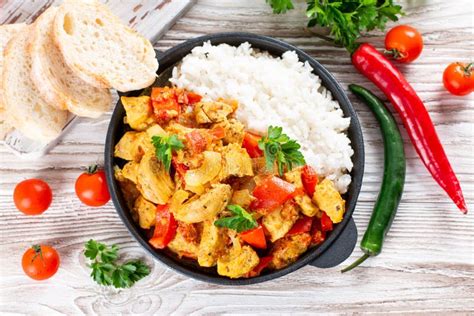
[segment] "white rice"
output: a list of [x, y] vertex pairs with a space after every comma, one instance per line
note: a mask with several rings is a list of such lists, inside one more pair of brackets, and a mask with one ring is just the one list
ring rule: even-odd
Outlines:
[[179, 87], [194, 91], [202, 95], [205, 100], [214, 100], [220, 98], [238, 99], [240, 106], [236, 116], [246, 124], [249, 130], [265, 133], [269, 125], [284, 127], [282, 131], [298, 141], [302, 148], [307, 164], [313, 166], [318, 173], [334, 181], [337, 188], [341, 193], [345, 193], [351, 180], [349, 173], [353, 165], [351, 159], [353, 152], [349, 139], [345, 133], [350, 123], [350, 118], [345, 118], [338, 102], [332, 99], [331, 93], [322, 86], [319, 77], [313, 74], [310, 64], [299, 62], [296, 52], [288, 51], [280, 58], [275, 58], [267, 53], [254, 50], [248, 42], [235, 47], [224, 44], [212, 46], [209, 42], [193, 49], [191, 53], [184, 58], [181, 64], [173, 69], [172, 82]]

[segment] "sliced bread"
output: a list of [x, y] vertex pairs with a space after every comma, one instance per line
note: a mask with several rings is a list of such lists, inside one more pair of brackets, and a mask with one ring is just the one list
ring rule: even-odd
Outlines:
[[67, 65], [83, 80], [96, 87], [113, 88], [123, 92], [145, 88], [154, 82], [158, 65], [152, 45], [149, 41], [124, 24], [104, 5], [97, 1], [66, 0], [59, 8], [54, 21], [54, 35], [56, 43], [60, 49]]
[[66, 111], [59, 110], [49, 105], [40, 96], [35, 86], [30, 79], [31, 67], [31, 59], [27, 51], [28, 41], [30, 37], [31, 26], [27, 26], [24, 30], [15, 34], [15, 35], [9, 42], [4, 52], [3, 76], [2, 81], [3, 99], [8, 118], [14, 127], [23, 133], [26, 137], [44, 142], [49, 141], [57, 137], [66, 123], [68, 115]]
[[12, 128], [11, 124], [9, 124], [4, 107], [2, 100], [2, 83], [1, 85], [3, 66], [3, 52], [9, 40], [18, 32], [25, 28], [26, 24], [22, 23], [17, 24], [9, 24], [0, 26], [0, 140], [4, 139], [6, 135]]
[[53, 34], [53, 23], [58, 7], [51, 7], [40, 15], [32, 26], [31, 37], [29, 48], [32, 64], [31, 78], [37, 89], [45, 101], [59, 109], [68, 110], [76, 115], [94, 118], [98, 117], [110, 108], [112, 100], [111, 94], [109, 90], [92, 86], [86, 83], [74, 74], [72, 70], [65, 64], [61, 53], [59, 49], [55, 44]]

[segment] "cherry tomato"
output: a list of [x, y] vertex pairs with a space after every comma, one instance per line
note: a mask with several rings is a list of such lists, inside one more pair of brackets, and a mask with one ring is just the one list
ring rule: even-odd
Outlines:
[[394, 59], [400, 62], [404, 63], [408, 63], [414, 61], [421, 54], [423, 47], [423, 40], [421, 34], [417, 30], [410, 26], [406, 25], [398, 25], [390, 30], [386, 35], [385, 39], [385, 43], [386, 53], [392, 55]]
[[289, 235], [293, 235], [308, 232], [311, 230], [313, 220], [312, 218], [307, 216], [303, 216], [302, 218], [298, 219], [287, 234]]
[[443, 82], [445, 87], [451, 94], [461, 96], [466, 95], [474, 91], [474, 63], [467, 64], [463, 63], [455, 62], [457, 63], [451, 63], [445, 70], [443, 76]]
[[166, 247], [176, 234], [178, 224], [173, 215], [169, 210], [169, 205], [157, 205], [156, 212], [156, 222], [153, 237], [148, 241], [152, 246], [158, 249], [162, 249]]
[[27, 250], [24, 254], [22, 258], [22, 267], [26, 275], [35, 280], [44, 280], [49, 278], [54, 275], [57, 271], [59, 267], [60, 263], [60, 259], [57, 251], [53, 248], [49, 246], [41, 245], [34, 245]]
[[267, 212], [270, 212], [282, 205], [287, 201], [294, 197], [296, 191], [296, 187], [292, 184], [274, 176], [267, 176], [255, 187], [252, 195], [257, 199], [251, 202], [250, 208], [254, 210], [263, 210]]
[[96, 207], [104, 205], [110, 200], [110, 195], [107, 186], [106, 178], [104, 170], [98, 170], [96, 165], [89, 167], [87, 172], [82, 173], [77, 179], [75, 185], [75, 190], [76, 194], [81, 201], [86, 205]]
[[250, 245], [256, 248], [262, 249], [266, 249], [267, 246], [265, 236], [264, 230], [261, 224], [259, 226], [253, 229], [243, 232], [240, 234], [240, 238]]
[[310, 166], [309, 165], [305, 165], [302, 170], [302, 174], [301, 176], [303, 184], [303, 186], [307, 194], [311, 197], [313, 197], [315, 190], [315, 188], [318, 182], [318, 177], [315, 170]]
[[246, 132], [243, 140], [242, 147], [245, 148], [251, 158], [257, 158], [263, 156], [263, 152], [262, 151], [258, 146], [258, 142], [261, 138], [261, 136], [256, 135], [249, 132]]
[[43, 213], [50, 205], [52, 201], [52, 192], [49, 186], [45, 181], [38, 179], [27, 179], [17, 184], [14, 190], [13, 198], [15, 205], [20, 211], [27, 215], [38, 215]]

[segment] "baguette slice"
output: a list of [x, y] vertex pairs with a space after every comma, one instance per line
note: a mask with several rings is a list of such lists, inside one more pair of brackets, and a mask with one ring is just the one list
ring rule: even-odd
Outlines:
[[3, 140], [8, 132], [12, 129], [12, 127], [8, 120], [7, 115], [5, 111], [2, 99], [2, 86], [1, 79], [2, 81], [3, 63], [3, 52], [9, 40], [18, 32], [25, 28], [26, 24], [22, 23], [14, 24], [2, 25], [0, 27], [0, 140]]
[[80, 78], [92, 85], [104, 88], [114, 88], [123, 92], [141, 89], [149, 86], [155, 81], [158, 65], [152, 45], [149, 41], [121, 22], [116, 16], [112, 14], [106, 6], [97, 1], [68, 0], [59, 7], [54, 23], [54, 36], [57, 45], [60, 49], [66, 63]]
[[32, 61], [32, 67], [31, 78], [41, 96], [48, 103], [62, 110], [68, 110], [76, 115], [94, 118], [98, 117], [109, 109], [112, 101], [112, 97], [108, 89], [97, 88], [86, 83], [74, 74], [70, 68], [65, 64], [61, 53], [55, 44], [53, 34], [53, 23], [58, 7], [51, 7], [41, 14], [32, 26], [31, 40], [29, 46], [29, 50]]
[[31, 26], [27, 26], [23, 31], [17, 33], [9, 42], [4, 53], [3, 78], [2, 82], [3, 88], [3, 98], [8, 117], [14, 127], [24, 134], [27, 137], [32, 139], [46, 142], [51, 140], [58, 136], [67, 120], [67, 111], [58, 110], [46, 103], [39, 95], [39, 93], [30, 79], [31, 67], [31, 59], [27, 51], [28, 40], [30, 35]]

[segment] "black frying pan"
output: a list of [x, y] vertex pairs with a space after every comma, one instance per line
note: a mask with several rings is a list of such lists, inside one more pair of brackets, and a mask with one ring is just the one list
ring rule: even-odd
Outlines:
[[[324, 86], [331, 91], [334, 98], [339, 102], [340, 106], [346, 117], [350, 117], [351, 121], [348, 133], [354, 152], [352, 159], [354, 166], [351, 173], [352, 181], [345, 196], [347, 209], [342, 222], [336, 225], [333, 231], [328, 234], [326, 239], [320, 246], [310, 249], [294, 263], [283, 269], [274, 271], [268, 271], [257, 277], [245, 279], [231, 279], [218, 275], [215, 268], [209, 268], [201, 267], [193, 260], [183, 258], [179, 259], [173, 254], [165, 250], [157, 250], [150, 246], [148, 242], [149, 236], [133, 220], [118, 185], [113, 176], [113, 165], [121, 165], [125, 162], [113, 157], [114, 147], [127, 129], [123, 122], [125, 112], [120, 99], [112, 115], [106, 138], [105, 151], [105, 168], [109, 190], [118, 214], [131, 234], [147, 252], [160, 261], [176, 271], [193, 278], [212, 283], [227, 285], [244, 285], [262, 282], [274, 279], [294, 271], [308, 264], [321, 268], [327, 268], [336, 266], [350, 256], [357, 240], [357, 229], [352, 218], [361, 186], [364, 168], [364, 147], [362, 133], [357, 115], [344, 91], [336, 80], [321, 64], [298, 48], [281, 41], [269, 37], [246, 33], [221, 33], [200, 37], [189, 40], [163, 53], [157, 51], [157, 56], [160, 66], [158, 72], [157, 84], [162, 85], [166, 83], [170, 75], [172, 67], [176, 64], [194, 48], [209, 40], [214, 45], [225, 43], [236, 46], [248, 41], [254, 48], [267, 51], [274, 56], [280, 56], [285, 52], [289, 50], [295, 51], [301, 61], [308, 62], [313, 69], [315, 74], [320, 77]], [[125, 94], [129, 96], [137, 96], [143, 91], [135, 91]]]

